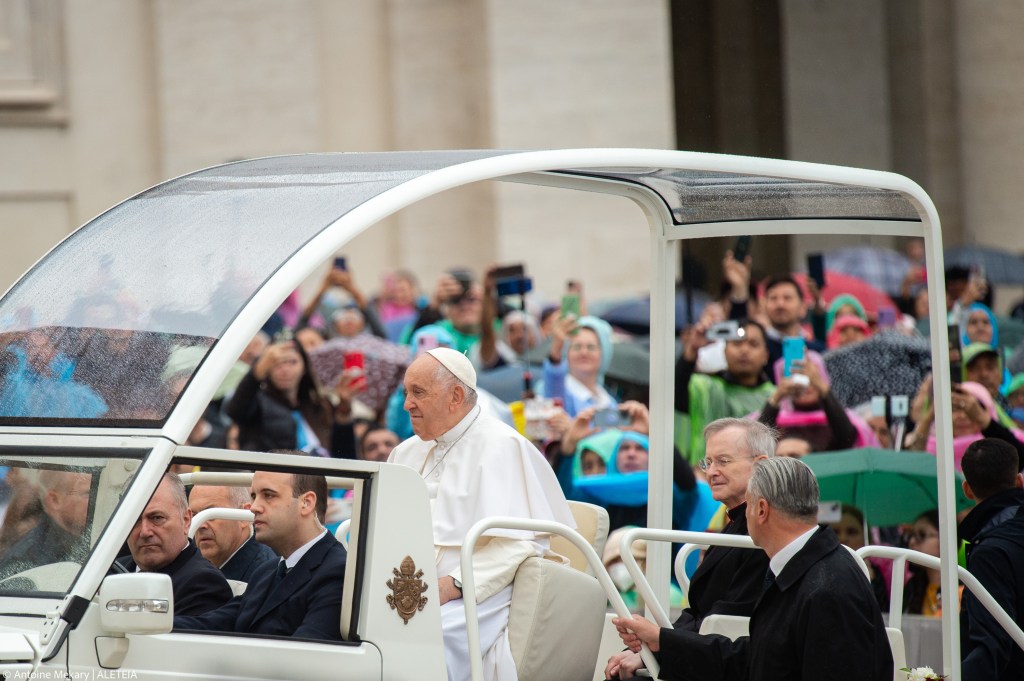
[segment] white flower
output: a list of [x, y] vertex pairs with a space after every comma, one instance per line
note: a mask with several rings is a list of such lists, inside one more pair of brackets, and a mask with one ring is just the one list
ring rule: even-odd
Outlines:
[[908, 681], [928, 681], [932, 679], [938, 679], [943, 678], [936, 674], [932, 668], [928, 667], [918, 667], [908, 671]]

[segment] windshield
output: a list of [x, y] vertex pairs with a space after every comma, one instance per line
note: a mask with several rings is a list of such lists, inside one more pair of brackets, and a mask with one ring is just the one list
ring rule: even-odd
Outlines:
[[0, 462], [0, 596], [63, 595], [69, 590], [123, 495], [128, 479], [141, 463], [141, 458], [117, 458], [117, 465], [107, 465], [116, 460], [104, 457], [66, 456], [2, 455]]

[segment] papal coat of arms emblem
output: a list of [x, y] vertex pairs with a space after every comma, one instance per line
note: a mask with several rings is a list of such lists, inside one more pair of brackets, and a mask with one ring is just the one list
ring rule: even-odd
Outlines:
[[427, 597], [421, 595], [429, 587], [420, 579], [424, 574], [422, 570], [417, 570], [414, 562], [410, 555], [403, 559], [399, 569], [393, 568], [394, 579], [386, 582], [387, 587], [393, 591], [385, 597], [391, 608], [398, 611], [405, 624], [415, 615], [417, 611], [422, 611], [428, 601]]

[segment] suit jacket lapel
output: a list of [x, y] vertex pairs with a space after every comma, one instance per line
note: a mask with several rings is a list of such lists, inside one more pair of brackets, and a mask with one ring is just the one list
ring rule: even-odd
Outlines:
[[[309, 550], [287, 574], [272, 592], [267, 595], [253, 619], [253, 623], [259, 620], [289, 598], [298, 590], [308, 583], [313, 569], [321, 564], [329, 546], [328, 541], [332, 542], [337, 541], [329, 532], [325, 537], [312, 546]], [[273, 580], [273, 572], [268, 577]]]

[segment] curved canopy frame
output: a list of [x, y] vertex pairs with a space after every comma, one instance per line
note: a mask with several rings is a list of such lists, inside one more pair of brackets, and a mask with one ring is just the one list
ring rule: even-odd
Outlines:
[[[919, 236], [925, 240], [929, 281], [943, 280], [940, 224], [933, 202], [915, 182], [891, 173], [787, 161], [671, 151], [619, 149], [541, 151], [463, 151], [301, 155], [241, 161], [188, 174], [147, 190], [90, 221], [47, 254], [0, 301], [0, 347], [17, 339], [66, 334], [101, 372], [118, 368], [117, 350], [127, 344], [171, 339], [176, 352], [156, 365], [133, 367], [141, 392], [101, 414], [90, 413], [79, 399], [62, 413], [6, 413], [0, 395], [0, 431], [126, 433], [158, 434], [181, 444], [250, 339], [290, 292], [345, 243], [384, 218], [416, 202], [455, 187], [486, 180], [503, 180], [621, 195], [640, 205], [651, 226], [651, 527], [670, 527], [671, 438], [674, 347], [674, 240], [714, 236], [805, 233]], [[935, 372], [938, 424], [941, 525], [944, 591], [956, 593], [955, 542], [950, 384], [947, 372]], [[668, 547], [653, 547], [648, 576], [666, 603], [668, 592]], [[946, 673], [958, 674], [959, 647], [952, 615], [942, 631]], [[932, 357], [938, 366], [949, 364], [942, 314], [931, 317]], [[944, 310], [943, 290], [929, 289], [931, 310]], [[18, 359], [22, 368], [39, 359], [24, 351]], [[57, 358], [49, 368], [70, 372]]]

